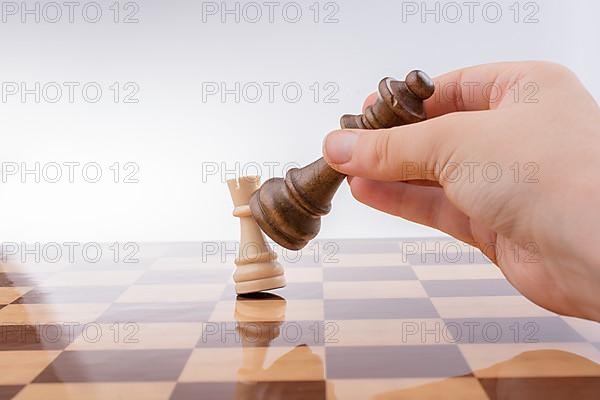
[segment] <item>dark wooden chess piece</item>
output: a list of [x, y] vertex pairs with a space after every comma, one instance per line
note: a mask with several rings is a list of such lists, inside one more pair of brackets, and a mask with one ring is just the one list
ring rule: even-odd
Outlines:
[[[332, 198], [346, 176], [331, 168], [324, 159], [321, 158], [301, 169], [296, 168], [289, 170], [285, 178], [273, 178], [265, 182], [252, 196], [249, 203], [252, 214], [261, 229], [273, 240], [280, 245], [291, 250], [299, 250], [319, 233], [321, 221], [321, 217], [330, 211]], [[341, 117], [340, 124], [343, 129], [381, 129], [419, 122], [427, 119], [423, 107], [423, 101], [434, 93], [434, 84], [430, 77], [422, 71], [414, 70], [409, 73], [404, 82], [385, 77], [378, 85], [378, 98], [374, 104], [366, 108], [363, 115], [345, 115]]]

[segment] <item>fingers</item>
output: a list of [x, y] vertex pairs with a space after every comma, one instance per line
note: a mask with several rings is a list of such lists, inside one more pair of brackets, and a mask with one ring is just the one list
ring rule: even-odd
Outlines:
[[362, 111], [363, 113], [365, 112], [367, 107], [372, 105], [376, 102], [378, 94], [375, 92], [376, 93], [371, 93], [366, 99], [363, 105]]
[[[476, 113], [456, 113], [415, 124], [402, 126], [389, 129], [369, 131], [359, 130], [343, 130], [331, 132], [325, 139], [323, 151], [325, 159], [333, 168], [346, 175], [363, 177], [376, 180], [391, 181], [424, 179], [437, 181], [440, 173], [451, 159], [459, 146], [467, 136], [482, 129], [485, 124], [484, 114]], [[457, 163], [463, 160], [452, 160]]]
[[356, 177], [349, 180], [353, 196], [359, 201], [369, 206], [384, 212], [404, 218], [411, 221], [438, 229], [466, 242], [473, 242], [469, 217], [456, 208], [446, 197], [441, 188], [411, 185], [403, 182], [380, 182]]
[[437, 187], [441, 187], [441, 186], [438, 182], [430, 181], [432, 180], [419, 179], [415, 179], [417, 180], [412, 180], [405, 182], [412, 185], [422, 186]]
[[497, 108], [502, 102], [506, 95], [511, 93], [511, 86], [528, 70], [530, 63], [516, 62], [508, 62], [479, 65], [456, 70], [440, 76], [434, 79], [435, 89], [434, 95], [425, 101], [424, 105], [427, 117], [431, 118], [457, 111], [479, 111]]
[[[477, 111], [493, 109], [500, 105], [503, 99], [512, 97], [504, 95], [510, 94], [512, 85], [533, 66], [534, 62], [505, 62], [479, 65], [456, 70], [434, 78], [435, 91], [433, 96], [424, 101], [424, 105], [427, 117], [431, 118], [457, 111]], [[378, 93], [371, 93], [364, 102], [363, 111], [369, 106], [375, 103]]]

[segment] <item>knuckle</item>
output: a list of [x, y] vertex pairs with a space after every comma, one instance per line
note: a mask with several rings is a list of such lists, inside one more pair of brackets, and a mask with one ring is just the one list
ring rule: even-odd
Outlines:
[[390, 166], [391, 157], [390, 156], [390, 148], [391, 136], [389, 131], [381, 131], [377, 136], [374, 143], [375, 149], [375, 166], [379, 172], [385, 172]]

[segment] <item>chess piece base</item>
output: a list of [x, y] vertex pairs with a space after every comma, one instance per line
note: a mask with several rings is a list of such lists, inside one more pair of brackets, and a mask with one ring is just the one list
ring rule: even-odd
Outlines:
[[280, 288], [286, 286], [286, 280], [284, 275], [274, 277], [259, 279], [248, 281], [238, 282], [235, 284], [236, 294], [245, 294], [252, 293]]

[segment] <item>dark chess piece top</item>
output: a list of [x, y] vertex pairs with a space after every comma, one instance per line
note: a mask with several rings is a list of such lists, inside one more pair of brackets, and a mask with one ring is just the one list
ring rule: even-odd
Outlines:
[[[252, 196], [249, 204], [253, 216], [262, 230], [273, 240], [280, 245], [291, 250], [299, 250], [318, 234], [320, 227], [320, 218], [330, 211], [332, 199], [345, 176], [332, 168], [321, 158], [301, 169], [296, 168], [289, 170], [285, 178], [273, 178], [267, 181]], [[341, 117], [340, 124], [343, 129], [380, 129], [420, 122], [426, 119], [422, 103], [434, 93], [434, 84], [430, 77], [422, 71], [414, 70], [408, 74], [404, 82], [385, 77], [378, 85], [378, 98], [374, 104], [366, 108], [363, 115], [345, 115]]]

